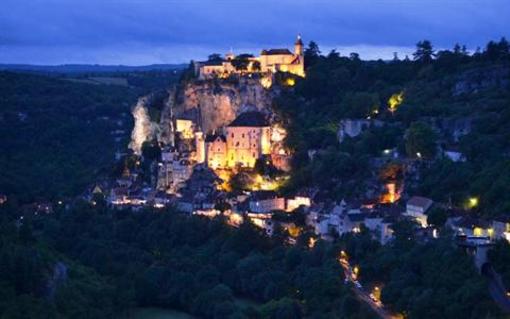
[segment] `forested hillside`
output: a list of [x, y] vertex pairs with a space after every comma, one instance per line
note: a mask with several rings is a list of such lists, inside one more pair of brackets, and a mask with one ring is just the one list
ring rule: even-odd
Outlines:
[[128, 79], [129, 86], [79, 83], [90, 76], [85, 74], [72, 78], [68, 76], [49, 76], [4, 72], [0, 72], [0, 163], [3, 172], [0, 176], [0, 191], [14, 200], [29, 202], [36, 200], [54, 200], [82, 193], [89, 184], [94, 182], [100, 175], [108, 175], [108, 171], [112, 165], [116, 151], [125, 152], [132, 126], [132, 119], [129, 113], [131, 107], [139, 96], [156, 88], [167, 88], [178, 76], [171, 72], [165, 76], [163, 72], [116, 75]]
[[[405, 188], [410, 192], [418, 192], [435, 200], [461, 206], [470, 195], [480, 197], [479, 209], [482, 214], [493, 216], [510, 212], [510, 162], [510, 56], [508, 42], [503, 38], [500, 42], [490, 42], [484, 50], [470, 55], [458, 45], [453, 49], [436, 52], [428, 41], [420, 41], [413, 59], [396, 59], [392, 61], [361, 61], [357, 55], [341, 56], [334, 51], [322, 56], [318, 46], [312, 42], [304, 54], [308, 65], [306, 78], [298, 81], [295, 87], [285, 93], [275, 104], [283, 118], [287, 120], [290, 134], [288, 144], [295, 152], [293, 178], [287, 187], [294, 189], [304, 186], [318, 186], [331, 197], [339, 199], [345, 196], [359, 196], [368, 188], [365, 182], [373, 173], [369, 165], [371, 158], [379, 157], [383, 150], [396, 148], [402, 156], [412, 159], [423, 154], [424, 165], [418, 182], [409, 181]], [[340, 119], [367, 119], [384, 121], [385, 127], [372, 127], [355, 138], [349, 138], [340, 145], [336, 135]], [[469, 120], [471, 127], [470, 133], [453, 142], [444, 134], [446, 121]], [[467, 161], [454, 163], [441, 158], [439, 150], [452, 145], [466, 156]], [[411, 146], [406, 136], [411, 132], [421, 137]], [[306, 153], [311, 150], [318, 151], [319, 156], [312, 163]], [[398, 97], [402, 98], [401, 104], [392, 109], [388, 106]]]

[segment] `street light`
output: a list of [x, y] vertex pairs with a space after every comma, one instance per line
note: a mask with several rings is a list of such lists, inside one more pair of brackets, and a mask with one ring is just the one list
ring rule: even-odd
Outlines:
[[468, 204], [469, 208], [473, 208], [477, 206], [478, 206], [479, 202], [479, 199], [476, 197], [470, 197], [468, 201]]

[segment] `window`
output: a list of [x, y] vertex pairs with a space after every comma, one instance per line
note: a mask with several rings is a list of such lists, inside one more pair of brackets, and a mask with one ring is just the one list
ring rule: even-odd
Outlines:
[[234, 133], [231, 133], [231, 138], [234, 138]]
[[242, 137], [243, 138], [245, 138], [245, 134], [243, 132]]

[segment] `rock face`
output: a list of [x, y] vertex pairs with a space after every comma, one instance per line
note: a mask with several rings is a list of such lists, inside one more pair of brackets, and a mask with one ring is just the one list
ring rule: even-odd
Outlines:
[[147, 96], [140, 98], [137, 104], [133, 107], [132, 112], [135, 122], [129, 147], [136, 153], [140, 155], [142, 142], [154, 139], [168, 145], [173, 145], [174, 137], [172, 123], [173, 118], [185, 118], [193, 120], [206, 133], [227, 125], [243, 112], [256, 110], [271, 115], [271, 102], [275, 91], [263, 88], [258, 79], [242, 78], [234, 81], [221, 80], [194, 81], [180, 85], [178, 89], [172, 89], [167, 92], [165, 99], [155, 98], [151, 96]]
[[270, 110], [272, 95], [270, 90], [264, 89], [258, 80], [242, 78], [238, 82], [216, 81], [206, 81], [187, 83], [177, 96], [177, 102], [175, 108], [175, 114], [178, 116], [188, 113], [196, 114], [196, 120], [204, 132], [208, 132], [229, 124], [238, 115], [244, 112], [257, 110], [269, 114]]
[[132, 110], [132, 114], [134, 118], [134, 127], [131, 136], [131, 141], [129, 147], [137, 154], [141, 154], [141, 149], [142, 143], [147, 140], [150, 140], [154, 137], [158, 127], [157, 123], [151, 121], [149, 114], [148, 107], [148, 96], [140, 97], [137, 103]]
[[455, 96], [463, 94], [473, 94], [483, 90], [499, 88], [500, 89], [507, 89], [510, 85], [510, 68], [508, 67], [490, 66], [492, 67], [479, 68], [463, 72], [459, 77], [453, 88], [453, 95]]

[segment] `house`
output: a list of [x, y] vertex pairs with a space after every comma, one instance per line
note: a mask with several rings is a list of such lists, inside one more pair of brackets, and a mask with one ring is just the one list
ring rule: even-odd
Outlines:
[[194, 137], [195, 126], [192, 120], [186, 119], [177, 118], [175, 121], [175, 131], [181, 135], [179, 136], [183, 139], [193, 139]]
[[505, 239], [510, 242], [510, 218], [506, 216], [502, 216], [495, 218], [492, 222], [492, 227], [494, 231], [494, 237], [497, 239]]
[[414, 196], [407, 201], [406, 208], [404, 215], [408, 216], [414, 219], [423, 227], [427, 227], [427, 217], [426, 213], [430, 208], [433, 204], [433, 200], [423, 197], [418, 196]]
[[303, 43], [300, 36], [298, 36], [294, 46], [294, 53], [285, 48], [277, 49], [266, 49], [262, 50], [260, 56], [256, 57], [246, 57], [247, 65], [243, 70], [236, 68], [234, 64], [236, 57], [232, 52], [226, 54], [224, 58], [219, 58], [212, 60], [201, 62], [194, 62], [194, 70], [199, 79], [208, 79], [217, 77], [221, 78], [225, 78], [233, 74], [247, 74], [258, 73], [273, 74], [277, 72], [288, 72], [301, 77], [305, 77]]
[[393, 239], [393, 234], [394, 232], [391, 226], [394, 223], [389, 219], [383, 217], [375, 215], [376, 216], [369, 216], [364, 220], [364, 224], [373, 234], [374, 239], [379, 241], [383, 245], [387, 244], [391, 240]]
[[495, 237], [495, 232], [492, 227], [491, 223], [485, 220], [468, 216], [463, 216], [459, 217], [449, 218], [447, 222], [448, 226], [453, 229], [457, 236], [465, 236], [469, 238], [488, 238], [494, 241]]
[[311, 205], [311, 201], [310, 197], [306, 196], [300, 196], [296, 195], [296, 196], [292, 198], [288, 198], [286, 201], [286, 211], [293, 211], [301, 206], [310, 207]]
[[249, 201], [249, 211], [256, 213], [265, 213], [277, 210], [285, 210], [285, 198], [279, 196], [273, 191], [256, 191], [251, 194]]

